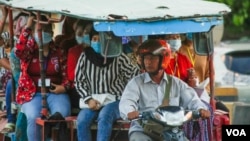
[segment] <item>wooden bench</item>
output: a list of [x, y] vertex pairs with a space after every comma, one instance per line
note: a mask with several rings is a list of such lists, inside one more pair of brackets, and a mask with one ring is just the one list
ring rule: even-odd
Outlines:
[[[42, 141], [44, 141], [46, 140], [45, 133], [46, 132], [45, 129], [46, 124], [52, 123], [65, 122], [66, 122], [68, 127], [70, 131], [70, 141], [74, 141], [75, 137], [74, 134], [74, 130], [77, 128], [76, 125], [77, 116], [68, 116], [70, 117], [66, 117], [65, 120], [44, 120], [40, 118], [37, 118], [36, 120], [36, 124], [42, 127]], [[117, 136], [118, 136], [121, 131], [128, 131], [130, 127], [130, 121], [118, 120], [114, 123], [112, 130], [116, 132], [115, 133], [112, 138], [112, 140], [115, 140]], [[91, 127], [92, 130], [96, 130], [97, 128], [97, 124], [93, 124]], [[53, 132], [52, 135], [52, 140], [55, 140], [54, 137], [56, 137], [56, 132]]]
[[[64, 120], [48, 120], [44, 119], [46, 120], [39, 118], [36, 119], [36, 123], [39, 127], [40, 125], [42, 129], [41, 133], [42, 131], [41, 139], [42, 141], [46, 141], [46, 125], [50, 124], [51, 123], [55, 123], [66, 122], [70, 130], [70, 141], [73, 141], [74, 136], [73, 133], [74, 129], [73, 127], [73, 123], [72, 123], [73, 121], [69, 119], [67, 120], [68, 119]], [[54, 134], [52, 133], [52, 140], [56, 140], [54, 139], [53, 138], [55, 138], [55, 131]]]
[[215, 97], [222, 101], [230, 102], [231, 101], [238, 101], [238, 92], [237, 88], [233, 87], [216, 87], [215, 90], [214, 95], [215, 93]]

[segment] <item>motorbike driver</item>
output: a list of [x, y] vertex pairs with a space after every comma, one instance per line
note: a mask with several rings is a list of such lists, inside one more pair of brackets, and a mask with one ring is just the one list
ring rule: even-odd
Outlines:
[[[204, 105], [197, 95], [193, 88], [187, 85], [185, 82], [174, 76], [170, 76], [163, 71], [168, 66], [171, 52], [169, 45], [164, 40], [150, 39], [142, 43], [138, 48], [138, 52], [141, 57], [142, 62], [142, 66], [145, 71], [145, 73], [140, 74], [135, 77], [127, 84], [123, 93], [119, 104], [119, 108], [121, 117], [125, 120], [131, 120], [131, 125], [129, 131], [129, 141], [153, 141], [153, 138], [147, 135], [143, 132], [143, 128], [137, 120], [133, 120], [139, 117], [140, 113], [148, 111], [152, 111], [162, 105], [164, 100], [167, 100], [167, 105], [176, 106], [180, 106], [185, 109], [194, 110], [198, 110], [201, 118], [206, 118], [210, 117], [210, 113], [207, 109], [206, 105]], [[171, 84], [168, 99], [164, 99], [165, 93], [165, 89], [167, 88], [166, 84]], [[170, 83], [168, 82], [173, 81]]]

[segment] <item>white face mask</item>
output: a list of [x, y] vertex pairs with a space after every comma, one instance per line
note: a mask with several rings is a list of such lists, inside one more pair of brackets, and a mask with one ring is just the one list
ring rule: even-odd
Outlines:
[[[50, 33], [44, 32], [42, 30], [42, 38], [43, 44], [46, 44], [50, 42], [51, 40], [52, 42], [52, 35]], [[34, 35], [34, 38], [37, 44], [39, 45], [40, 41], [39, 43], [38, 33], [37, 31]]]
[[178, 51], [182, 44], [181, 45], [181, 40], [180, 39], [176, 39], [174, 40], [167, 40], [167, 41], [170, 45], [172, 53], [173, 52]]

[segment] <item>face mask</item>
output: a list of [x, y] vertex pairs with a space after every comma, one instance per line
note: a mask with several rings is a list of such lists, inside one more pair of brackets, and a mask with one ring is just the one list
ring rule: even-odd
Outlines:
[[75, 38], [78, 44], [82, 44], [83, 43], [89, 45], [90, 45], [90, 39], [89, 35], [86, 35], [82, 36], [76, 36]]
[[82, 44], [82, 37], [80, 36], [75, 36], [75, 38], [78, 44]]
[[[46, 44], [50, 42], [51, 40], [52, 42], [52, 35], [51, 34], [46, 32], [42, 32], [42, 38], [43, 44]], [[34, 38], [37, 44], [39, 45], [40, 41], [39, 43], [38, 33], [37, 32], [34, 34]]]
[[170, 45], [172, 53], [173, 52], [178, 51], [181, 46], [181, 40], [179, 39], [175, 39], [177, 40], [167, 40], [167, 41]]
[[91, 46], [94, 50], [96, 53], [101, 53], [101, 47], [100, 42], [91, 41]]
[[87, 34], [88, 35], [84, 35], [83, 38], [83, 43], [88, 44], [86, 45], [90, 45], [90, 36]]

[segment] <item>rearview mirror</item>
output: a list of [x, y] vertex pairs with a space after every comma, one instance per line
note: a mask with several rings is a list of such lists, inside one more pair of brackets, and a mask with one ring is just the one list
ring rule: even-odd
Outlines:
[[105, 57], [115, 57], [119, 56], [122, 52], [122, 38], [114, 35], [112, 32], [99, 32], [100, 41], [101, 45], [101, 55]]
[[212, 30], [211, 30], [207, 32], [193, 33], [192, 36], [194, 48], [196, 54], [204, 56], [207, 56], [212, 54], [214, 50], [213, 49], [213, 41]]

